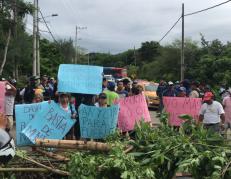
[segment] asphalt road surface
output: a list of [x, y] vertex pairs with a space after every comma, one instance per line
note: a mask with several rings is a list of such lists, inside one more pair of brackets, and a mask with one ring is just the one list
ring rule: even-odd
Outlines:
[[154, 125], [158, 125], [160, 122], [157, 116], [157, 112], [155, 110], [149, 109], [150, 114], [152, 121], [152, 122]]

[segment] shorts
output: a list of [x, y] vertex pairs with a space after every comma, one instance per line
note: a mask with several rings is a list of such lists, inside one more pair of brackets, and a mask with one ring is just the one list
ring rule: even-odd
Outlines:
[[13, 127], [13, 116], [6, 116], [7, 120], [7, 122], [6, 129], [11, 130]]

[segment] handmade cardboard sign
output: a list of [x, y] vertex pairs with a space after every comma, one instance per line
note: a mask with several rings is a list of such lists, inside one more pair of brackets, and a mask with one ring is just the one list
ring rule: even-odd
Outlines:
[[34, 117], [34, 119], [29, 122], [25, 129], [23, 129], [22, 133], [33, 143], [35, 143], [35, 139], [37, 138], [46, 139], [62, 139], [67, 133], [74, 124], [75, 120], [71, 119], [71, 114], [63, 110], [60, 106], [60, 105], [52, 101], [47, 108], [44, 109], [39, 111]]
[[82, 139], [83, 138], [98, 139], [102, 139], [106, 137], [110, 134], [114, 132], [116, 128], [118, 117], [119, 110], [119, 106], [115, 105], [111, 107], [106, 108], [91, 106], [83, 105], [82, 103], [79, 108], [80, 129]]
[[173, 97], [164, 97], [163, 100], [164, 106], [166, 110], [167, 113], [169, 113], [169, 124], [173, 126], [179, 126], [182, 124], [183, 120], [178, 118], [180, 115], [185, 114], [191, 115], [195, 120], [199, 119], [199, 113], [202, 103], [202, 99], [200, 98], [191, 98]]
[[42, 103], [24, 104], [17, 105], [15, 106], [16, 122], [16, 142], [18, 146], [25, 146], [32, 145], [32, 144], [28, 138], [22, 133], [22, 131], [32, 119], [33, 121], [35, 117], [39, 112], [44, 110], [48, 108], [50, 104], [47, 103], [49, 102], [42, 102]]
[[96, 66], [82, 65], [61, 64], [59, 67], [58, 76], [58, 91], [61, 92], [77, 93], [86, 94], [98, 94], [102, 92], [102, 79], [103, 79], [102, 75], [103, 71], [103, 67]]
[[120, 110], [119, 115], [118, 126], [123, 132], [128, 131], [130, 131], [134, 129], [136, 122], [137, 122], [143, 119], [144, 121], [149, 122], [151, 121], [151, 119], [146, 101], [145, 96], [142, 94], [138, 95], [136, 95], [134, 96], [128, 97], [121, 99], [118, 100], [118, 104], [120, 105]]

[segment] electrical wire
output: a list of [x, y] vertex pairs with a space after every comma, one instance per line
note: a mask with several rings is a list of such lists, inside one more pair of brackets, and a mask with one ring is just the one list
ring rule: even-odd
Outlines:
[[231, 0], [229, 0], [218, 4], [204, 9], [190, 13], [183, 15], [185, 16], [189, 16], [197, 14], [211, 9], [218, 7], [227, 3], [231, 2]]
[[181, 15], [178, 19], [173, 25], [164, 35], [159, 41], [159, 44], [171, 31], [174, 27], [175, 27], [182, 17]]
[[44, 22], [47, 28], [47, 29], [49, 32], [54, 41], [57, 42], [49, 27], [46, 21], [45, 20], [45, 19], [40, 9], [39, 10], [39, 11]]

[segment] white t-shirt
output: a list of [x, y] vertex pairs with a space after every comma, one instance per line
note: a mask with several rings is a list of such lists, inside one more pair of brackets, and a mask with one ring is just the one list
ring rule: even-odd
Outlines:
[[220, 116], [220, 115], [225, 113], [223, 108], [221, 104], [219, 102], [215, 101], [212, 101], [214, 102], [210, 105], [209, 105], [206, 103], [203, 104], [200, 110], [200, 115], [203, 115], [204, 116], [203, 123], [206, 124], [212, 124], [219, 123], [221, 121]]
[[13, 112], [14, 106], [15, 96], [13, 95], [6, 95], [5, 98], [5, 114], [11, 116], [13, 116]]

